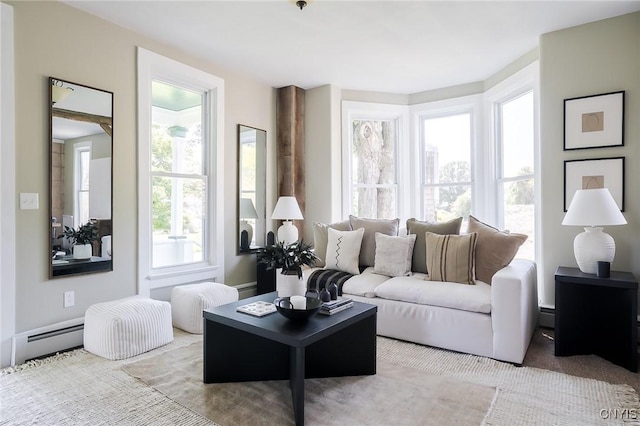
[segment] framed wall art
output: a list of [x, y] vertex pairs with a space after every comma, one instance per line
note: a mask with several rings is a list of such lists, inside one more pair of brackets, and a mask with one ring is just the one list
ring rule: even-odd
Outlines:
[[612, 158], [591, 159], [579, 160], [569, 160], [564, 162], [564, 178], [565, 182], [564, 193], [564, 211], [566, 212], [576, 191], [582, 189], [607, 188], [616, 202], [621, 211], [624, 211], [624, 165], [625, 157], [616, 157]]
[[572, 150], [620, 146], [624, 146], [624, 105], [625, 91], [567, 99], [564, 100], [564, 150]]

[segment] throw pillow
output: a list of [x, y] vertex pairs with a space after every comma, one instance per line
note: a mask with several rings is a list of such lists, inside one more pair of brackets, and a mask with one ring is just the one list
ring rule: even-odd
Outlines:
[[361, 218], [350, 215], [349, 219], [352, 230], [360, 229], [364, 229], [364, 233], [361, 250], [360, 251], [359, 264], [363, 266], [374, 266], [375, 262], [375, 251], [376, 247], [375, 236], [376, 232], [391, 236], [397, 236], [399, 228], [399, 219], [394, 219], [390, 220], [384, 219], [373, 219]]
[[426, 262], [429, 273], [426, 279], [433, 281], [440, 281], [453, 282], [465, 284], [474, 284], [474, 268], [476, 244], [478, 235], [474, 233], [462, 235], [441, 235], [429, 232], [425, 232], [426, 248]]
[[501, 231], [469, 215], [468, 233], [474, 232], [478, 234], [478, 238], [476, 250], [476, 279], [491, 285], [491, 279], [496, 272], [509, 264], [513, 259], [517, 253], [520, 247], [528, 237], [527, 235], [515, 233], [510, 233], [507, 231]]
[[425, 232], [430, 232], [443, 235], [450, 234], [459, 234], [462, 222], [462, 216], [446, 222], [431, 222], [419, 221], [413, 218], [407, 220], [407, 234], [416, 234], [416, 241], [414, 245], [412, 264], [412, 272], [428, 273], [428, 269], [426, 263], [426, 253]]
[[320, 267], [325, 267], [325, 261], [327, 248], [328, 234], [328, 229], [331, 228], [342, 231], [351, 231], [349, 220], [344, 220], [344, 221], [327, 224], [315, 222], [313, 224], [314, 246], [314, 252], [319, 258], [316, 262], [315, 266]]
[[358, 261], [363, 237], [364, 233], [364, 229], [360, 229], [353, 231], [339, 231], [329, 227], [328, 232], [327, 252], [325, 268], [338, 270], [356, 275], [360, 273], [358, 266]]
[[375, 256], [374, 273], [394, 277], [411, 275], [413, 249], [417, 235], [397, 236], [390, 236], [377, 232], [375, 235], [376, 247]]

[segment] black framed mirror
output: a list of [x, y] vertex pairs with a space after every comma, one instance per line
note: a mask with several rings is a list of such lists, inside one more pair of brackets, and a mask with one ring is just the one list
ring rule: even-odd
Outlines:
[[50, 161], [49, 214], [50, 224], [49, 247], [50, 251], [49, 264], [50, 278], [81, 274], [109, 271], [113, 270], [112, 257], [112, 184], [113, 166], [112, 162], [113, 134], [113, 93], [84, 85], [49, 77], [49, 106], [50, 136], [49, 141]]
[[266, 230], [266, 145], [267, 131], [244, 125], [238, 123], [238, 201], [237, 206], [238, 218], [237, 239], [238, 254], [252, 253], [265, 246]]

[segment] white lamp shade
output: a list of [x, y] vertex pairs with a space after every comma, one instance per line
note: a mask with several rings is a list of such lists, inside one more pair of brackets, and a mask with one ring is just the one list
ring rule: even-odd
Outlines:
[[602, 231], [602, 226], [623, 225], [627, 222], [607, 188], [578, 190], [575, 194], [563, 221], [562, 225], [585, 226], [584, 231], [576, 236], [574, 242], [574, 253], [578, 266], [582, 272], [590, 274], [597, 274], [597, 261], [613, 262], [615, 255], [615, 243], [613, 238], [608, 234]]
[[294, 196], [281, 196], [278, 200], [276, 205], [272, 214], [272, 219], [289, 220], [299, 220], [303, 219], [303, 216], [296, 199]]
[[239, 213], [240, 218], [245, 219], [257, 219], [258, 217], [257, 212], [251, 199], [247, 198], [240, 198]]
[[573, 198], [562, 223], [563, 225], [586, 226], [599, 226], [622, 225], [627, 223], [619, 208], [610, 193], [608, 189], [604, 188], [595, 189], [577, 190]]

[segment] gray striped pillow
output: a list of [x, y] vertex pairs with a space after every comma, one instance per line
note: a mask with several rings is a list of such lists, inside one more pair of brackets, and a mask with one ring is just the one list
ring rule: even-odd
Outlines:
[[432, 281], [443, 281], [474, 285], [475, 252], [477, 237], [477, 233], [473, 233], [462, 235], [441, 235], [429, 232], [425, 232], [426, 246], [426, 262], [429, 273], [426, 279]]

